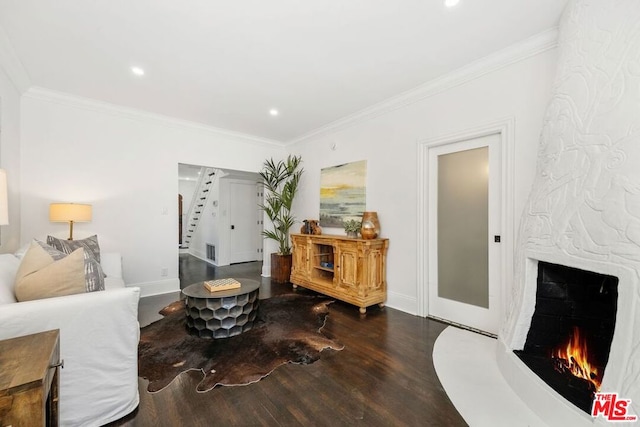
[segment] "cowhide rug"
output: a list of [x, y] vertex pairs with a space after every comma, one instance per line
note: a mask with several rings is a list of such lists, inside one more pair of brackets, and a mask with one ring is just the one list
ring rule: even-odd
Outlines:
[[312, 296], [285, 294], [260, 301], [259, 311], [252, 329], [234, 337], [222, 339], [206, 339], [191, 335], [187, 332], [183, 301], [176, 301], [159, 312], [165, 317], [141, 329], [138, 357], [139, 376], [149, 380], [148, 392], [157, 392], [167, 386], [180, 374], [189, 370], [201, 370], [204, 375], [196, 390], [205, 393], [218, 385], [244, 385], [259, 381], [279, 366], [287, 363], [310, 364], [319, 359], [321, 351], [326, 348], [342, 350], [343, 346], [328, 338], [321, 332], [328, 314], [328, 306], [332, 301]]

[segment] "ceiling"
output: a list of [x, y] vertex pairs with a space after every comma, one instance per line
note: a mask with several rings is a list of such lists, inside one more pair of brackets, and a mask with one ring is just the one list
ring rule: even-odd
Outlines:
[[[54, 0], [0, 0], [0, 26], [32, 85], [283, 142], [294, 140], [320, 127], [437, 78], [475, 60], [556, 26], [567, 0], [462, 0], [454, 8], [446, 8], [441, 0], [234, 0]], [[131, 66], [144, 68], [145, 76], [132, 75]], [[268, 114], [271, 108], [278, 108], [278, 116]]]

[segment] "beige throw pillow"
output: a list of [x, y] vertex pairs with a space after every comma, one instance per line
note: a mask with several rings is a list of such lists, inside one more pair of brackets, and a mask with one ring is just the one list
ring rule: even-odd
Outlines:
[[81, 248], [62, 258], [54, 261], [53, 257], [39, 244], [34, 241], [25, 255], [16, 275], [16, 279], [14, 291], [18, 301], [24, 301], [61, 296], [85, 292], [85, 270], [84, 249]]

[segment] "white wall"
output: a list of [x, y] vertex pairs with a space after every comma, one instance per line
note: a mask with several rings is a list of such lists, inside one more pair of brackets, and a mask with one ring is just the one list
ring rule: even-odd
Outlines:
[[[126, 281], [131, 284], [149, 284], [150, 293], [177, 287], [177, 241], [176, 224], [177, 163], [213, 164], [218, 167], [258, 172], [265, 157], [283, 157], [285, 150], [278, 145], [168, 119], [36, 89], [23, 96], [21, 109], [18, 93], [0, 72], [0, 95], [2, 99], [2, 141], [0, 163], [9, 173], [11, 225], [3, 227], [1, 251], [12, 251], [35, 236], [42, 237], [49, 233], [66, 237], [67, 225], [48, 222], [48, 204], [53, 201], [87, 202], [94, 204], [94, 219], [90, 224], [76, 224], [76, 237], [98, 233], [103, 250], [123, 252]], [[320, 168], [363, 159], [368, 160], [367, 209], [378, 211], [384, 237], [390, 238], [388, 263], [389, 305], [413, 313], [417, 312], [417, 256], [417, 143], [505, 118], [515, 118], [515, 217], [519, 218], [534, 175], [536, 148], [555, 64], [555, 50], [546, 50], [458, 85], [453, 85], [422, 100], [291, 145], [286, 151], [302, 154], [306, 170], [294, 211], [299, 219], [318, 217]], [[265, 240], [265, 253], [271, 253], [276, 244]], [[168, 277], [159, 276], [163, 266], [169, 269]], [[265, 257], [264, 271], [268, 273], [269, 259]]]
[[[387, 269], [388, 293], [387, 305], [412, 313], [418, 313], [418, 286], [426, 286], [417, 278], [418, 190], [418, 143], [507, 118], [515, 119], [515, 174], [513, 178], [516, 197], [512, 201], [516, 219], [520, 216], [534, 176], [537, 147], [556, 63], [556, 49], [546, 50], [497, 69], [493, 69], [439, 91], [435, 90], [426, 98], [359, 121], [349, 126], [342, 126], [338, 130], [301, 141], [288, 147], [290, 152], [302, 155], [305, 171], [301, 184], [301, 193], [295, 204], [296, 218], [318, 218], [320, 168], [360, 160], [367, 160], [367, 210], [377, 211], [381, 225], [381, 236], [390, 239]], [[324, 230], [325, 233], [344, 234], [343, 230]]]
[[0, 67], [0, 167], [6, 170], [7, 176], [9, 215], [9, 225], [1, 226], [0, 235], [0, 253], [12, 253], [19, 247], [20, 217], [20, 200], [19, 196], [20, 184], [20, 93]]
[[[178, 289], [178, 236], [176, 230], [177, 219], [178, 163], [195, 164], [214, 164], [220, 167], [258, 172], [265, 157], [283, 157], [284, 149], [280, 145], [164, 118], [41, 90], [31, 90], [22, 98], [22, 171], [22, 209], [21, 242], [26, 243], [33, 237], [42, 237], [50, 234], [66, 237], [68, 225], [48, 222], [48, 207], [50, 202], [59, 201], [92, 203], [93, 207], [93, 222], [74, 226], [74, 233], [78, 238], [97, 233], [102, 250], [122, 252], [124, 261], [124, 274], [126, 283], [142, 286], [143, 295]], [[168, 276], [161, 277], [161, 268], [168, 268]]]

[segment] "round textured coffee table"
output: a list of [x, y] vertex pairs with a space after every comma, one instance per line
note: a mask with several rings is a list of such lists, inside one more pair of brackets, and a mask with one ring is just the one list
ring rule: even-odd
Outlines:
[[204, 282], [199, 282], [186, 287], [182, 291], [186, 298], [186, 315], [187, 327], [191, 333], [204, 338], [226, 338], [238, 335], [251, 329], [257, 314], [259, 303], [258, 295], [260, 283], [254, 280], [246, 279], [235, 279], [241, 284], [241, 288], [212, 292], [208, 291], [204, 286]]

